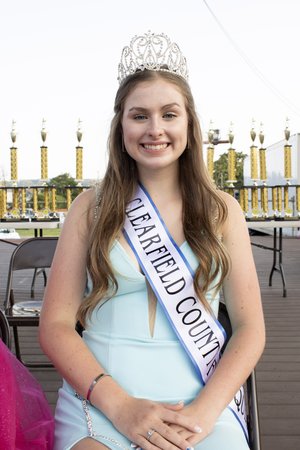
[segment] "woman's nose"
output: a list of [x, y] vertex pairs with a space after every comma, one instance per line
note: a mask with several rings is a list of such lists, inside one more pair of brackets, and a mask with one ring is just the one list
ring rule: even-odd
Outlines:
[[149, 126], [147, 131], [149, 135], [153, 137], [160, 136], [164, 133], [164, 130], [161, 121], [158, 119], [153, 119], [149, 122]]

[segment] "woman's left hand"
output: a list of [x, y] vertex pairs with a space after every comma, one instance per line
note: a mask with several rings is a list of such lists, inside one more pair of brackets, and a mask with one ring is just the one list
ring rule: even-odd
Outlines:
[[200, 425], [202, 430], [201, 433], [194, 433], [187, 429], [181, 426], [174, 424], [170, 425], [170, 427], [177, 431], [180, 436], [190, 442], [192, 447], [202, 441], [210, 434], [214, 427], [215, 421], [213, 418], [208, 417], [207, 408], [203, 409], [203, 413], [201, 413], [201, 408], [193, 402], [186, 406], [181, 409], [180, 413], [194, 419]]

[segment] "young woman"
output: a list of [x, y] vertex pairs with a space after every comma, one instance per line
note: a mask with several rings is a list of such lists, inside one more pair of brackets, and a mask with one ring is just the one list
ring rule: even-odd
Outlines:
[[[123, 52], [119, 70], [120, 85], [115, 100], [115, 111], [109, 139], [109, 162], [105, 176], [98, 187], [87, 191], [77, 197], [68, 213], [59, 241], [48, 284], [40, 324], [40, 338], [43, 348], [64, 378], [56, 410], [55, 450], [77, 449], [127, 449], [137, 447], [147, 450], [183, 450], [195, 447], [200, 450], [248, 450], [245, 431], [229, 404], [259, 359], [264, 346], [264, 327], [259, 288], [247, 229], [242, 211], [233, 197], [217, 190], [208, 176], [203, 159], [201, 134], [193, 99], [187, 80], [186, 62], [179, 49], [166, 36], [148, 33], [134, 38]], [[220, 361], [218, 352], [224, 339], [217, 320], [220, 288], [222, 287], [233, 329], [232, 336]], [[84, 328], [83, 338], [74, 330], [78, 320]]]

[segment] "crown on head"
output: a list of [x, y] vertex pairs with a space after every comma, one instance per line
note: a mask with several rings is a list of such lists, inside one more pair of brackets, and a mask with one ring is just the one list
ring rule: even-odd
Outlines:
[[121, 56], [121, 60], [118, 66], [118, 81], [120, 83], [128, 76], [133, 74], [138, 71], [148, 70], [159, 71], [165, 71], [173, 73], [182, 77], [186, 80], [188, 80], [188, 72], [186, 60], [177, 44], [172, 42], [166, 34], [155, 34], [149, 31], [141, 36], [134, 36], [131, 41], [129, 46], [123, 48]]

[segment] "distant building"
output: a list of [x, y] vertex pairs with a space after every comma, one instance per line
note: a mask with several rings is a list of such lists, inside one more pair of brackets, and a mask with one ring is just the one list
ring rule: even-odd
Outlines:
[[[267, 178], [266, 182], [267, 186], [285, 185], [287, 181], [284, 176], [284, 147], [286, 143], [286, 140], [282, 140], [274, 144], [273, 144], [266, 148], [266, 158]], [[291, 147], [291, 174], [292, 178], [288, 181], [291, 185], [300, 184], [300, 133], [291, 135], [288, 142]], [[253, 185], [253, 180], [251, 179], [250, 156], [245, 159], [244, 166], [244, 185], [249, 186]], [[289, 189], [289, 196], [290, 206], [293, 211], [293, 216], [297, 215], [295, 197], [296, 199], [296, 191], [294, 186]], [[300, 231], [295, 228], [283, 228], [283, 236], [300, 236]], [[271, 190], [269, 190], [268, 195], [269, 207], [271, 208], [272, 203]], [[255, 228], [263, 232], [273, 233], [273, 230], [268, 230]], [[259, 161], [258, 159], [258, 175], [260, 174]], [[259, 178], [257, 181], [258, 186], [262, 184]], [[257, 144], [258, 150], [260, 145]]]
[[[267, 183], [268, 186], [286, 184], [286, 180], [284, 177], [284, 146], [287, 141], [282, 140], [266, 148]], [[290, 136], [289, 143], [292, 147], [291, 154], [292, 178], [290, 181], [291, 184], [300, 184], [300, 133], [298, 133]], [[245, 158], [244, 171], [244, 184], [249, 185], [253, 184], [250, 175], [250, 157]]]

